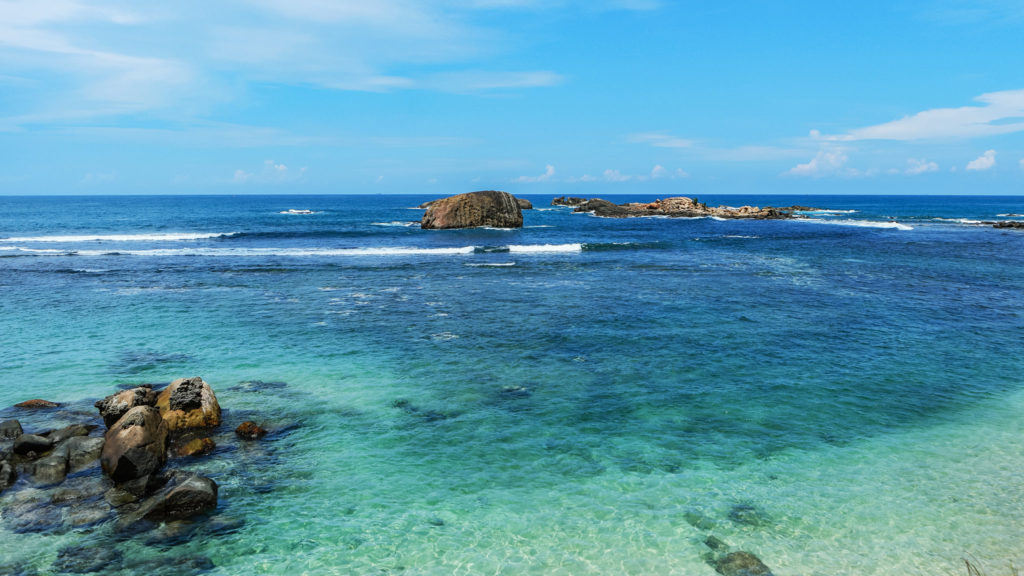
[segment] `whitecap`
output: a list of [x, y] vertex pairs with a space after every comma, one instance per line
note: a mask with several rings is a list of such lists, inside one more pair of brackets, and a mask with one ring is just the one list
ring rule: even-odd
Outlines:
[[723, 235], [722, 238], [735, 239], [759, 239], [761, 236], [751, 235]]
[[857, 213], [858, 210], [822, 209], [816, 210], [800, 210], [794, 211], [794, 213], [801, 214], [810, 214], [827, 216], [831, 215], [842, 214], [850, 214]]
[[796, 219], [791, 221], [798, 222], [803, 222], [823, 224], [874, 228], [893, 229], [906, 231], [913, 230], [912, 226], [893, 221], [846, 220], [824, 220], [809, 218], [805, 219]]
[[234, 233], [213, 232], [215, 233], [164, 233], [142, 234], [95, 234], [36, 236], [0, 238], [0, 242], [34, 242], [38, 243], [55, 242], [73, 243], [78, 242], [100, 242], [104, 241], [117, 242], [177, 241], [207, 239], [233, 235]]
[[290, 209], [283, 211], [279, 212], [280, 214], [293, 215], [310, 215], [320, 213], [315, 211], [306, 209]]
[[418, 221], [392, 221], [390, 222], [374, 222], [370, 225], [376, 226], [387, 227], [407, 227], [420, 226], [422, 222]]
[[950, 222], [971, 225], [985, 225], [986, 223], [982, 221], [969, 219], [965, 218], [944, 218], [939, 217], [931, 219], [935, 221]]
[[431, 334], [430, 338], [436, 341], [447, 341], [457, 339], [460, 337], [458, 335], [451, 332], [441, 332], [439, 333]]
[[468, 263], [465, 265], [473, 267], [509, 267], [517, 265], [515, 262], [501, 262], [499, 263]]
[[509, 252], [514, 253], [554, 253], [581, 252], [583, 249], [583, 245], [579, 243], [573, 243], [571, 244], [551, 244], [529, 245], [509, 245]]

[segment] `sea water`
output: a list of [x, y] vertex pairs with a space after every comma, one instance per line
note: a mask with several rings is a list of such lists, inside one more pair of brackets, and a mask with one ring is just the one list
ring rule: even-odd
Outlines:
[[121, 535], [108, 524], [53, 533], [17, 533], [0, 527], [0, 554], [6, 563], [49, 574], [60, 549], [111, 546], [127, 557], [161, 560], [192, 553], [210, 558], [213, 574], [715, 574], [706, 560], [709, 535], [756, 554], [778, 575], [963, 575], [966, 557], [996, 576], [1024, 563], [1024, 233], [981, 224], [1024, 213], [1024, 197], [701, 197], [708, 204], [802, 205], [821, 209], [800, 220], [600, 219], [535, 198], [522, 229], [420, 230], [420, 196], [241, 196], [237, 197], [0, 197], [0, 407], [33, 398], [86, 403], [128, 386], [200, 375], [213, 386], [228, 420], [253, 419], [279, 431], [270, 439], [183, 465], [220, 483], [220, 502], [212, 520], [183, 538]]

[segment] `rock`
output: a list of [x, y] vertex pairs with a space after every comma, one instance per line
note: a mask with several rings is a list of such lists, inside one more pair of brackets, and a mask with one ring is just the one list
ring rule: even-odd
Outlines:
[[67, 439], [74, 437], [88, 436], [89, 433], [97, 427], [94, 425], [75, 424], [58, 430], [49, 432], [45, 436], [51, 440], [55, 445]]
[[730, 219], [781, 219], [794, 217], [792, 211], [768, 207], [744, 206], [737, 208], [724, 206], [712, 207], [687, 197], [672, 197], [647, 203], [629, 203], [618, 205], [600, 198], [585, 200], [575, 204], [575, 212], [590, 212], [599, 217], [619, 218], [653, 216], [684, 217], [712, 217]]
[[20, 408], [33, 409], [53, 408], [61, 406], [59, 405], [61, 404], [41, 399], [34, 399], [15, 404], [15, 407]]
[[108, 519], [111, 514], [111, 509], [110, 505], [102, 501], [97, 502], [92, 502], [73, 507], [68, 514], [68, 521], [74, 527], [79, 528], [98, 524]]
[[108, 428], [116, 422], [129, 410], [137, 406], [156, 406], [157, 395], [152, 389], [152, 385], [145, 385], [116, 393], [96, 402], [94, 406], [98, 409], [105, 424]]
[[244, 439], [251, 440], [255, 440], [261, 438], [267, 434], [267, 430], [264, 429], [251, 421], [245, 421], [236, 428], [235, 431], [236, 435]]
[[69, 473], [71, 473], [87, 468], [100, 458], [104, 444], [104, 439], [97, 437], [83, 437], [79, 436], [67, 440], [62, 444], [61, 448], [67, 451]]
[[82, 574], [95, 572], [104, 573], [116, 571], [122, 559], [122, 552], [105, 545], [76, 546], [71, 546], [60, 550], [57, 558], [51, 566], [56, 572]]
[[14, 419], [0, 422], [0, 439], [14, 439], [23, 434], [23, 431], [19, 421]]
[[590, 212], [597, 216], [604, 217], [627, 217], [633, 215], [631, 212], [624, 208], [611, 202], [601, 199], [592, 199], [576, 205], [574, 212]]
[[552, 199], [551, 206], [577, 206], [586, 202], [588, 200], [584, 198], [574, 197], [567, 197], [563, 196]]
[[45, 437], [31, 434], [23, 434], [15, 440], [13, 448], [15, 453], [25, 456], [31, 456], [32, 453], [39, 455], [47, 451], [52, 447], [53, 443], [50, 439]]
[[129, 522], [143, 519], [154, 522], [181, 520], [215, 509], [217, 504], [218, 485], [212, 480], [195, 474], [178, 472], [174, 474], [165, 486], [142, 502], [138, 510], [128, 518]]
[[168, 427], [157, 408], [149, 406], [138, 406], [131, 409], [106, 433], [105, 440], [101, 453], [101, 464], [104, 471], [116, 482], [124, 482], [145, 476], [159, 470], [166, 461], [166, 451], [168, 443]]
[[518, 205], [521, 210], [528, 210], [533, 209], [533, 205], [529, 200], [521, 198], [516, 198]]
[[728, 514], [728, 518], [733, 522], [738, 524], [756, 527], [770, 524], [771, 520], [766, 514], [754, 506], [749, 504], [737, 504], [732, 507]]
[[1024, 229], [1024, 221], [1001, 221], [993, 223], [993, 227], [999, 229]]
[[0, 494], [2, 492], [14, 484], [17, 478], [17, 474], [13, 465], [9, 462], [3, 459], [0, 463]]
[[158, 395], [156, 405], [170, 432], [190, 428], [214, 427], [220, 424], [221, 409], [212, 388], [200, 376], [191, 378], [176, 380]]
[[36, 462], [33, 471], [33, 479], [36, 483], [45, 485], [58, 484], [64, 481], [68, 470], [68, 462], [66, 453], [56, 452]]
[[418, 206], [419, 209], [426, 209], [428, 208], [436, 202], [438, 201], [436, 200], [432, 200], [423, 203]]
[[523, 217], [517, 201], [510, 193], [498, 191], [481, 191], [457, 195], [437, 200], [428, 207], [421, 221], [421, 229], [441, 229], [464, 228], [487, 226], [502, 228], [520, 228], [523, 224]]
[[727, 554], [714, 562], [713, 566], [716, 571], [724, 576], [773, 576], [771, 571], [758, 557], [751, 553], [743, 551], [735, 551]]
[[194, 438], [185, 444], [179, 447], [176, 451], [177, 456], [182, 457], [197, 457], [211, 453], [216, 447], [215, 442], [210, 438]]

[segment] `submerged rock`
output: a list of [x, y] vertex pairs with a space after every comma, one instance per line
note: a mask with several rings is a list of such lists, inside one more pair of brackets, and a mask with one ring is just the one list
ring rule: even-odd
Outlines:
[[18, 420], [14, 419], [0, 422], [0, 439], [14, 439], [23, 434], [23, 430]]
[[29, 409], [42, 409], [59, 407], [61, 404], [41, 399], [32, 399], [16, 404], [15, 407]]
[[481, 191], [458, 195], [434, 201], [427, 209], [421, 221], [421, 229], [441, 229], [464, 228], [487, 226], [502, 228], [521, 228], [523, 224], [523, 217], [517, 200], [510, 193], [499, 191]]
[[2, 492], [14, 484], [17, 478], [17, 474], [14, 466], [9, 462], [5, 460], [0, 460], [0, 494]]
[[195, 377], [176, 380], [158, 395], [156, 404], [169, 431], [174, 431], [189, 428], [196, 428], [213, 427], [220, 424], [221, 410], [212, 388], [201, 377]]
[[152, 389], [151, 384], [117, 392], [98, 401], [94, 405], [99, 411], [107, 428], [111, 426], [133, 407], [140, 406], [156, 406], [157, 395]]
[[714, 562], [713, 566], [716, 571], [724, 576], [773, 576], [771, 571], [758, 557], [751, 553], [743, 551], [739, 551], [729, 553]]
[[53, 442], [48, 438], [42, 436], [31, 434], [23, 434], [15, 440], [13, 447], [13, 451], [17, 454], [25, 456], [31, 456], [32, 454], [39, 455], [47, 451], [53, 446]]
[[101, 464], [104, 471], [116, 482], [124, 482], [145, 476], [159, 470], [166, 461], [166, 451], [168, 443], [168, 428], [157, 408], [148, 406], [138, 406], [128, 411], [107, 433], [101, 455]]
[[176, 455], [180, 457], [199, 457], [210, 453], [214, 451], [216, 447], [215, 443], [211, 438], [206, 437], [202, 438], [195, 438], [180, 446], [176, 451]]
[[70, 546], [59, 551], [57, 559], [53, 563], [52, 567], [56, 572], [80, 574], [93, 573], [104, 573], [117, 570], [123, 556], [121, 552], [106, 545], [91, 545], [87, 546]]
[[87, 468], [100, 458], [104, 444], [104, 439], [99, 437], [83, 437], [79, 436], [67, 440], [62, 444], [61, 448], [67, 452], [69, 474]]
[[173, 474], [165, 486], [142, 502], [138, 510], [126, 519], [130, 523], [144, 519], [152, 522], [156, 522], [186, 519], [215, 509], [217, 504], [218, 486], [213, 480], [195, 474], [178, 472]]
[[48, 485], [57, 484], [64, 481], [68, 470], [68, 462], [66, 453], [56, 452], [36, 462], [33, 469], [33, 479], [36, 483]]
[[754, 527], [768, 525], [771, 521], [769, 517], [760, 509], [750, 504], [737, 504], [732, 507], [728, 514], [728, 518], [735, 523]]
[[240, 437], [249, 440], [255, 440], [261, 438], [267, 434], [268, 431], [251, 421], [245, 421], [235, 429], [235, 433]]

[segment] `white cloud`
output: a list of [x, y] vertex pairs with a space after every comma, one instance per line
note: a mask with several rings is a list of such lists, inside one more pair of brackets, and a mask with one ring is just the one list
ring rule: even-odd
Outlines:
[[555, 168], [553, 165], [548, 164], [543, 174], [536, 176], [521, 176], [515, 179], [514, 182], [521, 183], [533, 183], [549, 181], [556, 173]]
[[907, 141], [929, 139], [961, 139], [1005, 134], [1024, 131], [1024, 89], [986, 93], [973, 99], [983, 106], [967, 106], [956, 108], [939, 108], [927, 110], [894, 121], [852, 130], [843, 135], [825, 136], [825, 139], [838, 141], [873, 140]]
[[939, 166], [934, 162], [930, 162], [923, 159], [912, 159], [907, 160], [909, 166], [904, 173], [910, 175], [917, 175], [929, 172], [934, 172], [939, 170]]
[[[669, 171], [660, 165], [656, 165], [650, 172], [649, 176], [645, 177], [653, 180], [660, 179], [677, 179], [690, 177], [688, 173], [681, 169], [677, 169], [673, 171]], [[646, 178], [641, 176], [641, 179]]]
[[632, 179], [632, 177], [627, 175], [622, 174], [619, 170], [615, 169], [606, 169], [603, 173], [604, 179], [611, 182], [623, 182], [628, 181]]
[[985, 171], [990, 169], [995, 166], [996, 162], [995, 158], [996, 154], [996, 150], [987, 150], [984, 154], [976, 159], [969, 162], [965, 169], [969, 171]]
[[691, 140], [680, 138], [663, 133], [657, 132], [652, 133], [640, 133], [632, 134], [627, 137], [628, 141], [635, 143], [645, 143], [655, 147], [674, 148], [685, 148], [693, 146], [694, 142]]
[[235, 170], [232, 181], [237, 184], [244, 184], [248, 183], [259, 184], [275, 184], [295, 181], [303, 178], [308, 168], [304, 167], [297, 170], [290, 170], [287, 165], [270, 160], [265, 160], [260, 170], [252, 172], [248, 172], [242, 169]]
[[820, 148], [815, 157], [806, 163], [796, 165], [784, 174], [793, 176], [810, 177], [816, 177], [849, 173], [844, 167], [848, 160], [848, 156], [843, 148], [827, 146]]
[[1024, 169], [1024, 158], [1022, 158], [1019, 162], [1020, 167], [1023, 171]]

